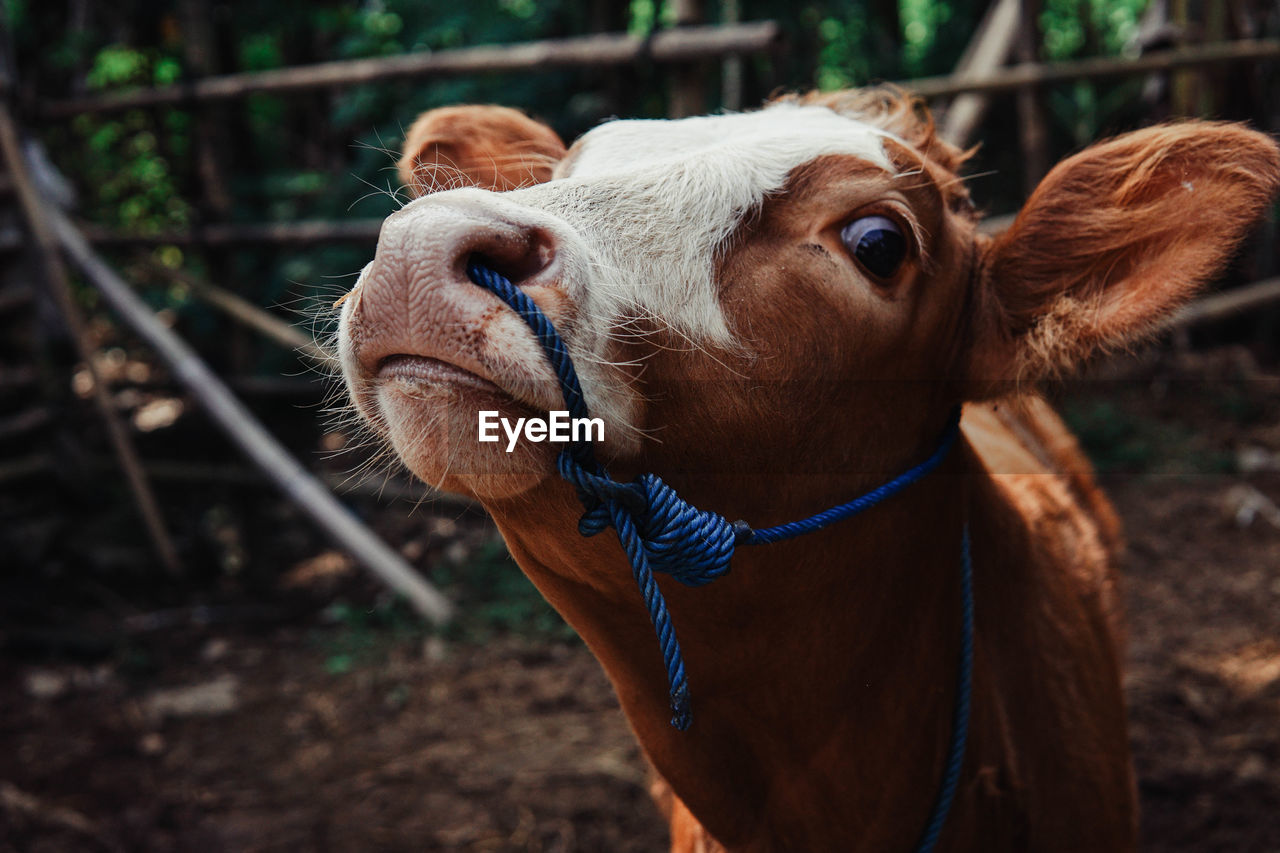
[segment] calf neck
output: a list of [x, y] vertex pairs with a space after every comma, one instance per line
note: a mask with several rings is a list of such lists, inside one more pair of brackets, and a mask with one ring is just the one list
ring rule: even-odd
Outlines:
[[[662, 778], [657, 788], [676, 850], [797, 851], [910, 850], [939, 785], [955, 698], [962, 528], [970, 527], [977, 619], [969, 748], [942, 850], [1125, 850], [1135, 845], [1136, 809], [1121, 688], [1114, 566], [1119, 529], [1070, 433], [1030, 389], [1091, 355], [1145, 335], [1222, 264], [1280, 183], [1280, 158], [1271, 140], [1235, 125], [1185, 123], [1140, 131], [1083, 151], [1056, 167], [1003, 236], [984, 238], [958, 170], [964, 155], [936, 138], [928, 115], [901, 93], [877, 90], [789, 98], [752, 113], [680, 120], [608, 122], [565, 149], [549, 129], [511, 110], [478, 106], [425, 114], [413, 128], [401, 165], [405, 181], [419, 197], [386, 220], [376, 255], [343, 308], [339, 350], [354, 406], [423, 481], [483, 501], [523, 570], [597, 655], [645, 752]], [[473, 260], [498, 270], [530, 296], [562, 335], [604, 434], [595, 451], [618, 480], [653, 471], [694, 505], [762, 527], [802, 518], [873, 488], [927, 456], [955, 406], [965, 405], [962, 436], [937, 472], [861, 516], [789, 542], [737, 551], [730, 574], [703, 588], [660, 580], [687, 662], [695, 721], [686, 733], [668, 726], [665, 673], [649, 621], [616, 538], [577, 534], [582, 504], [556, 471], [550, 442], [479, 442], [476, 417], [482, 410], [515, 421], [562, 409], [559, 387], [538, 343], [518, 315], [466, 277]]]

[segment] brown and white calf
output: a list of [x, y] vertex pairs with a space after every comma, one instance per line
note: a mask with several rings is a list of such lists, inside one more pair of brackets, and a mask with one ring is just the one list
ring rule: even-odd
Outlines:
[[[1280, 158], [1272, 140], [1237, 125], [1188, 122], [1141, 130], [1089, 148], [1056, 166], [1002, 236], [984, 237], [958, 171], [964, 155], [938, 139], [921, 108], [897, 92], [862, 91], [788, 98], [755, 112], [667, 121], [610, 121], [565, 149], [549, 129], [502, 107], [463, 107], [427, 114], [414, 126], [400, 169], [418, 198], [385, 220], [377, 252], [342, 311], [341, 359], [354, 406], [424, 482], [478, 498], [491, 513], [522, 569], [597, 654], [647, 755], [664, 780], [674, 850], [907, 851], [917, 839], [936, 792], [950, 732], [960, 616], [959, 542], [963, 523], [970, 524], [977, 617], [972, 719], [968, 752], [941, 850], [1125, 850], [1135, 846], [1136, 809], [1120, 675], [1119, 607], [1113, 571], [1119, 528], [1072, 437], [1032, 387], [1098, 351], [1125, 345], [1149, 330], [1220, 266], [1280, 185]], [[664, 669], [647, 615], [616, 537], [578, 535], [579, 500], [553, 468], [554, 444], [477, 442], [477, 412], [492, 409], [512, 420], [564, 408], [545, 356], [522, 320], [465, 274], [473, 256], [510, 277], [544, 310], [564, 337], [605, 440], [595, 450], [618, 480], [654, 471], [693, 505], [761, 526], [796, 520], [860, 494], [927, 456], [954, 406], [965, 402], [962, 437], [939, 471], [863, 515], [790, 542], [738, 550], [730, 574], [700, 589], [660, 579], [689, 669], [695, 722], [685, 734], [670, 728]]]

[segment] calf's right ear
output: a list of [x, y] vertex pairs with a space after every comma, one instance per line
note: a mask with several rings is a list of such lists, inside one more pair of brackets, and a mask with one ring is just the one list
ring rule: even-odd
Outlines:
[[1042, 181], [1008, 230], [983, 246], [974, 300], [974, 323], [967, 369], [971, 397], [998, 396], [1018, 383], [1064, 374], [1096, 352], [1119, 348], [1156, 330], [1161, 320], [1193, 296], [1199, 287], [1217, 272], [1266, 209], [1280, 186], [1280, 151], [1269, 137], [1238, 125], [1191, 121], [1140, 130], [1093, 146], [1060, 163]]
[[554, 167], [565, 154], [565, 147], [555, 131], [514, 109], [488, 105], [465, 105], [434, 109], [422, 114], [409, 129], [397, 167], [400, 179], [414, 197], [461, 187], [476, 187], [496, 191], [505, 191], [544, 182], [550, 179]]

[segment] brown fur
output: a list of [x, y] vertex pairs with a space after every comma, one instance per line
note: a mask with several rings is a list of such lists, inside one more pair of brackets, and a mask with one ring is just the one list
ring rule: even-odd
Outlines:
[[[523, 494], [485, 501], [518, 563], [600, 659], [640, 742], [661, 777], [654, 787], [678, 852], [910, 850], [930, 808], [950, 735], [959, 626], [958, 542], [963, 524], [971, 528], [977, 623], [970, 747], [940, 850], [1130, 850], [1136, 844], [1136, 804], [1120, 680], [1119, 611], [1114, 562], [1121, 543], [1117, 521], [1071, 434], [1043, 401], [1032, 395], [1010, 406], [1011, 384], [1054, 374], [1099, 350], [1133, 340], [1182, 302], [1221, 262], [1280, 184], [1280, 153], [1267, 138], [1235, 126], [1191, 123], [1141, 131], [1079, 153], [1050, 173], [1010, 230], [995, 242], [979, 236], [956, 170], [965, 155], [937, 139], [930, 121], [909, 98], [878, 92], [806, 96], [802, 101], [860, 115], [899, 136], [889, 147], [898, 176], [849, 157], [827, 156], [804, 165], [742, 225], [716, 261], [726, 319], [744, 345], [739, 353], [693, 350], [655, 324], [616, 342], [617, 363], [644, 363], [633, 379], [646, 395], [641, 425], [661, 432], [633, 457], [616, 461], [615, 477], [654, 470], [691, 502], [761, 526], [793, 520], [856, 495], [926, 455], [952, 406], [966, 399], [962, 440], [937, 473], [864, 515], [790, 542], [738, 550], [731, 574], [700, 590], [660, 579], [688, 665], [695, 721], [686, 734], [669, 727], [665, 677], [650, 626], [616, 539], [575, 534], [580, 508], [572, 489], [550, 472]], [[916, 244], [892, 282], [871, 282], [840, 245], [841, 225], [868, 211], [897, 217]], [[392, 270], [371, 271], [411, 295], [414, 275], [443, 275], [400, 243], [379, 248]], [[489, 149], [478, 164], [449, 155], [463, 172], [504, 159]]]
[[1062, 162], [1044, 179], [1012, 226], [995, 240], [986, 255], [982, 274], [989, 280], [992, 316], [985, 319], [1007, 336], [1005, 348], [986, 351], [996, 362], [979, 366], [980, 373], [1007, 379], [1034, 379], [1067, 373], [1094, 352], [1122, 347], [1149, 333], [1152, 305], [1169, 311], [1186, 301], [1229, 257], [1240, 237], [1241, 225], [1259, 217], [1277, 190], [1274, 142], [1236, 124], [1185, 122], [1144, 129], [1094, 146]]
[[425, 113], [410, 127], [397, 165], [401, 180], [414, 196], [466, 186], [474, 186], [497, 191], [505, 191], [550, 180], [553, 166], [566, 154], [563, 143], [553, 131], [516, 110], [498, 106], [467, 106], [442, 108]]
[[[822, 106], [887, 130], [916, 149], [929, 161], [956, 175], [977, 149], [962, 150], [938, 137], [935, 123], [923, 100], [908, 92], [889, 84], [866, 88], [785, 96], [777, 100], [802, 104]], [[961, 183], [955, 182], [956, 191], [968, 196]]]

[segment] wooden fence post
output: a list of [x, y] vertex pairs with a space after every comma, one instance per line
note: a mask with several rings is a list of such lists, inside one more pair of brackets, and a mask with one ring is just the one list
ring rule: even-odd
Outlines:
[[[728, 55], [721, 64], [722, 86], [721, 100], [723, 109], [734, 111], [742, 109], [744, 96], [744, 61], [742, 55]], [[741, 21], [741, 0], [722, 0], [722, 19], [724, 24], [735, 24]]]
[[[987, 13], [957, 66], [953, 76], [961, 80], [982, 78], [990, 75], [1005, 63], [1015, 42], [1020, 18], [1020, 0], [995, 0]], [[983, 93], [967, 92], [957, 96], [947, 109], [942, 121], [941, 133], [944, 139], [962, 148], [967, 147], [985, 112], [990, 98]]]
[[96, 369], [85, 323], [72, 294], [69, 277], [37, 189], [32, 183], [21, 148], [18, 132], [7, 103], [0, 102], [0, 152], [13, 180], [15, 190], [42, 263], [49, 288], [67, 325], [79, 357], [85, 364], [91, 378], [93, 399], [130, 488], [156, 554], [167, 571], [175, 575], [181, 573], [180, 561], [128, 433], [113, 405], [103, 379]]
[[[1018, 90], [1015, 96], [1019, 125], [1019, 134], [1023, 158], [1024, 197], [1031, 193], [1050, 168], [1048, 138], [1048, 125], [1042, 91], [1039, 87], [1025, 87]], [[1030, 63], [1038, 61], [1038, 48], [1041, 40], [1038, 21], [1041, 8], [1040, 0], [1023, 0], [1023, 9], [1014, 50], [1016, 58], [1020, 63]]]
[[[672, 118], [700, 115], [707, 110], [706, 87], [704, 76], [705, 69], [702, 63], [692, 61], [675, 66], [671, 74], [668, 114]], [[701, 0], [672, 0], [675, 13], [674, 26], [678, 28], [695, 26], [703, 22], [704, 14]]]

